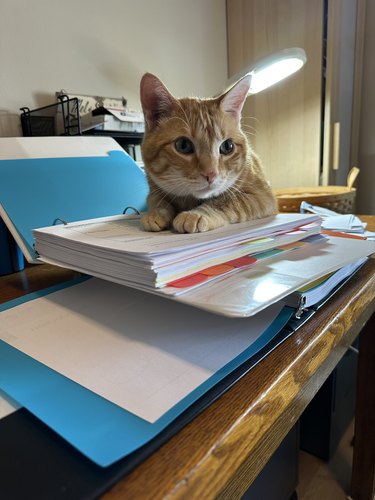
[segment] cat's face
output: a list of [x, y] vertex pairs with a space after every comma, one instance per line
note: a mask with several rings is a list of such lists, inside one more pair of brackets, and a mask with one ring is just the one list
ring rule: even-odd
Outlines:
[[141, 89], [141, 97], [147, 128], [142, 147], [143, 157], [148, 174], [155, 184], [170, 195], [200, 199], [209, 198], [230, 190], [246, 164], [248, 149], [247, 141], [239, 126], [241, 106], [237, 103], [243, 98], [243, 93], [247, 93], [246, 86], [242, 89], [241, 99], [232, 96], [213, 99], [175, 99], [155, 76], [149, 75], [149, 80]]

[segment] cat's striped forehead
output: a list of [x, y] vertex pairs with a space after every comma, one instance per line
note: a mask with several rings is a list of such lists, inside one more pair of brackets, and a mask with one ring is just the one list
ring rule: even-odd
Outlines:
[[210, 141], [221, 140], [226, 129], [223, 113], [220, 109], [218, 103], [212, 99], [205, 99], [185, 98], [178, 100], [178, 108], [176, 109], [176, 113], [186, 126], [189, 133], [194, 137], [201, 138], [205, 138]]

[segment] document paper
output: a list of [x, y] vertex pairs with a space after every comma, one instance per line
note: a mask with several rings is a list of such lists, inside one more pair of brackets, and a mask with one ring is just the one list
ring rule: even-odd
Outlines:
[[281, 311], [282, 305], [277, 303], [263, 313], [248, 319], [232, 319], [224, 318], [109, 282], [93, 278], [81, 283], [1, 312], [0, 339], [90, 390], [147, 421], [153, 422], [256, 341]]

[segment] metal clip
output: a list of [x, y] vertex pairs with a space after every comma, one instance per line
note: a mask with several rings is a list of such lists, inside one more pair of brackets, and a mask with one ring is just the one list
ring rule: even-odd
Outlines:
[[53, 223], [53, 225], [56, 225], [58, 221], [59, 222], [60, 222], [64, 224], [64, 225], [68, 225], [68, 221], [67, 223], [64, 219], [60, 218], [56, 218]]
[[126, 213], [129, 209], [134, 211], [137, 215], [140, 215], [140, 213], [136, 208], [129, 206], [127, 207], [123, 210], [123, 214], [127, 214]]
[[300, 319], [303, 313], [308, 310], [305, 306], [306, 304], [306, 297], [303, 295], [302, 295], [299, 300], [298, 307], [295, 313], [295, 317], [296, 319]]

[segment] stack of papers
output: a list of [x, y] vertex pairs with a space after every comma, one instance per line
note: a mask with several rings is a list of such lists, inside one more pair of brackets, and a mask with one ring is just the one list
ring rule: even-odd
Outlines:
[[206, 233], [190, 234], [181, 234], [168, 231], [157, 233], [147, 232], [142, 229], [139, 216], [115, 216], [34, 230], [36, 249], [43, 261], [68, 267], [122, 284], [132, 286], [151, 292], [156, 288], [171, 295], [180, 295], [191, 289], [245, 267], [253, 265], [260, 259], [266, 258], [277, 253], [289, 251], [309, 243], [311, 237], [318, 234], [320, 230], [320, 218], [314, 215], [282, 214], [263, 220], [252, 221], [226, 226]]
[[375, 249], [373, 242], [323, 236], [319, 234], [321, 218], [315, 215], [291, 214], [280, 214], [266, 219], [235, 224], [204, 233], [192, 234], [178, 234], [171, 231], [152, 233], [143, 230], [138, 216], [118, 216], [96, 219], [34, 230], [36, 249], [42, 261], [68, 268], [110, 281], [142, 290], [219, 314], [235, 317], [251, 316], [313, 281], [348, 264], [373, 253]]

